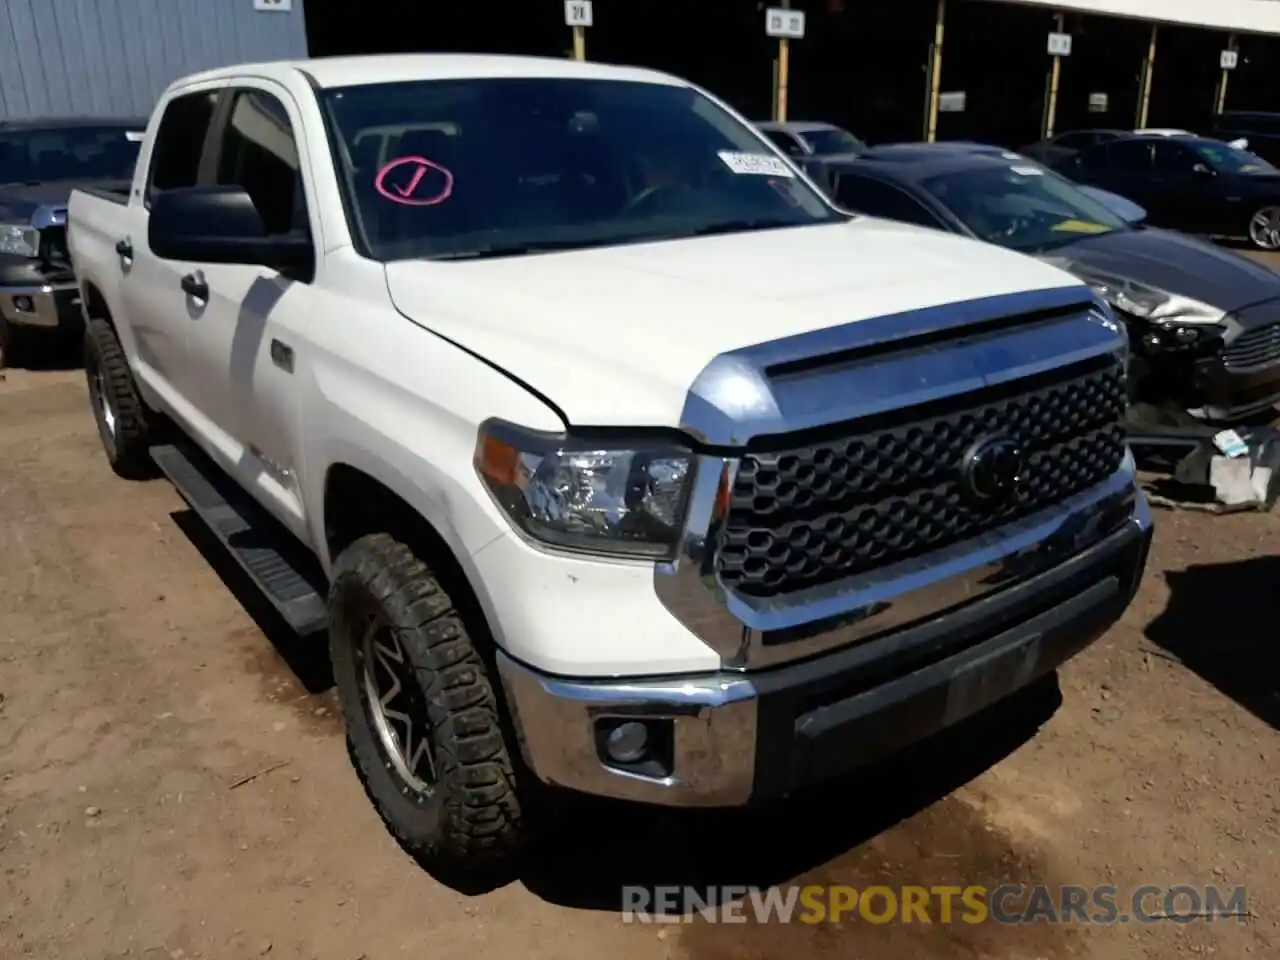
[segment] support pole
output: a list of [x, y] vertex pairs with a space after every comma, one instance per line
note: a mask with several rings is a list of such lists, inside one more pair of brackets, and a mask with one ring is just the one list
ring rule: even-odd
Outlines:
[[585, 27], [578, 25], [572, 27], [573, 35], [573, 59], [580, 61], [585, 60]]
[[[1217, 94], [1215, 98], [1215, 116], [1221, 115], [1224, 110], [1230, 71], [1222, 68]], [[1238, 51], [1237, 35], [1233, 33], [1229, 35], [1227, 49], [1233, 51]]]
[[1156, 53], [1158, 33], [1158, 26], [1153, 24], [1151, 28], [1148, 53], [1144, 65], [1137, 117], [1136, 128], [1141, 129], [1147, 126], [1155, 57]]
[[[1043, 138], [1047, 140], [1053, 136], [1056, 118], [1056, 107], [1058, 96], [1060, 80], [1061, 62], [1062, 58], [1054, 54], [1052, 61], [1049, 82], [1048, 98], [1046, 108]], [[1055, 14], [1055, 29], [1057, 33], [1064, 33], [1064, 15], [1060, 12]]]
[[[787, 119], [788, 103], [789, 71], [789, 39], [781, 36], [778, 41], [778, 55], [776, 63], [775, 84], [775, 104], [774, 109], [776, 122], [785, 123]], [[780, 6], [784, 9], [789, 9], [791, 5], [791, 0], [781, 0]]]
[[778, 122], [783, 123], [787, 122], [789, 61], [789, 39], [784, 37], [779, 39], [777, 98], [776, 113]]
[[926, 132], [926, 140], [933, 143], [936, 139], [936, 134], [940, 94], [943, 46], [945, 27], [946, 0], [937, 0], [935, 31], [930, 70], [930, 84]]

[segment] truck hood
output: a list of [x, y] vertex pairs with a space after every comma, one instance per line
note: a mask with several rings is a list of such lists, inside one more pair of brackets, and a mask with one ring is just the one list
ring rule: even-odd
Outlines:
[[1168, 293], [1190, 298], [1228, 312], [1280, 297], [1280, 273], [1233, 251], [1181, 234], [1157, 229], [1144, 228], [1084, 238], [1046, 256], [1046, 261], [1065, 268], [1086, 280], [1093, 274], [1104, 273]]
[[57, 181], [35, 184], [0, 184], [0, 221], [37, 222], [37, 213], [44, 211], [50, 221], [65, 222], [66, 206], [72, 191], [81, 188], [95, 188], [112, 189], [130, 186], [128, 181], [105, 180], [94, 179], [79, 181]]
[[572, 426], [679, 426], [688, 391], [701, 371], [720, 353], [815, 330], [927, 307], [1009, 293], [1080, 285], [1070, 274], [1029, 257], [943, 232], [859, 217], [846, 223], [476, 261], [399, 261], [385, 268], [390, 296], [397, 309], [413, 321], [496, 365], [550, 400]]

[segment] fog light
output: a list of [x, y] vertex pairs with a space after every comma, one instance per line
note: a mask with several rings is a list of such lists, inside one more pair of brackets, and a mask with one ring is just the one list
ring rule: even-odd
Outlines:
[[31, 297], [27, 295], [18, 295], [13, 298], [14, 307], [18, 312], [27, 313], [34, 313], [34, 303]]
[[626, 764], [635, 763], [643, 759], [648, 749], [649, 734], [645, 724], [637, 721], [628, 721], [619, 724], [611, 729], [606, 736], [606, 751], [610, 759], [616, 762]]

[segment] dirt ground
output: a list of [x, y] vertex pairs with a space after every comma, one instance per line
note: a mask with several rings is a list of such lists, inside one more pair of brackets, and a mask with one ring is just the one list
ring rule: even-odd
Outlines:
[[[321, 651], [301, 647], [264, 612], [165, 483], [129, 484], [112, 476], [98, 447], [81, 373], [16, 371], [0, 383], [0, 885], [0, 958], [282, 958], [330, 960], [480, 956], [656, 960], [970, 958], [1029, 960], [1279, 956], [1280, 940], [1280, 642], [1277, 638], [1280, 517], [1159, 512], [1154, 554], [1139, 597], [1118, 627], [1062, 670], [1060, 683], [1043, 685], [934, 743], [791, 803], [758, 812], [686, 815], [588, 802], [547, 840], [516, 883], [471, 897], [438, 885], [399, 850], [382, 828], [349, 768]], [[1123, 893], [1145, 883], [1246, 886], [1251, 919], [1236, 921], [1099, 926], [873, 925], [857, 918], [835, 925], [622, 924], [621, 884], [997, 884], [1023, 881], [1116, 885]]]

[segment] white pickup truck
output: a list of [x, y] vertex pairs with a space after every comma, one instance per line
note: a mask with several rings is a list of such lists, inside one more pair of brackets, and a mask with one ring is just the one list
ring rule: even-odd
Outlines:
[[952, 724], [1050, 671], [1106, 630], [1129, 603], [1145, 564], [1151, 521], [1121, 429], [1128, 343], [1105, 305], [1068, 273], [987, 244], [841, 212], [740, 116], [704, 90], [662, 73], [563, 60], [423, 55], [275, 63], [222, 69], [179, 80], [159, 100], [128, 192], [74, 192], [68, 240], [87, 315], [86, 371], [103, 445], [118, 474], [143, 478], [157, 464], [301, 634], [326, 633], [354, 764], [378, 812], [401, 843], [440, 872], [485, 870], [508, 859], [528, 834], [530, 801], [552, 787], [666, 805], [734, 806], [781, 797]]

